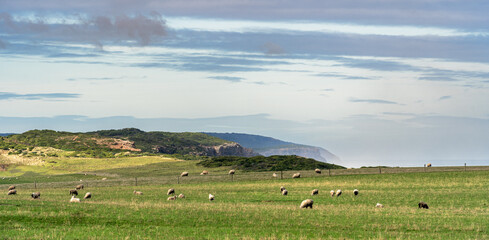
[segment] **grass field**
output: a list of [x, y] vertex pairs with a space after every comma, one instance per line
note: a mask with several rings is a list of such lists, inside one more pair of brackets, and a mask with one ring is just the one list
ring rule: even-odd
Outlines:
[[[216, 170], [218, 176], [194, 176], [194, 180], [182, 180], [179, 184], [164, 181], [158, 174], [177, 175], [181, 170], [189, 167], [193, 161], [187, 161], [188, 166], [177, 165], [176, 170], [166, 163], [156, 163], [147, 167], [139, 167], [138, 178], [143, 179], [146, 175], [147, 181], [136, 187], [130, 182], [124, 184], [124, 180], [132, 179], [134, 169], [113, 169], [94, 175], [73, 175], [53, 176], [39, 184], [35, 190], [28, 180], [14, 179], [0, 181], [0, 186], [5, 191], [0, 196], [0, 237], [8, 239], [58, 239], [63, 238], [88, 239], [335, 239], [489, 239], [489, 171], [439, 171], [423, 172], [422, 167], [418, 172], [387, 174], [326, 175], [295, 179], [264, 179], [265, 173], [237, 173], [235, 181], [231, 182], [223, 169]], [[75, 179], [82, 178], [88, 187], [80, 192], [80, 196], [89, 190], [94, 198], [78, 203], [69, 203], [68, 190], [78, 183]], [[186, 198], [168, 202], [166, 192], [169, 187], [175, 188], [177, 194], [184, 193]], [[18, 181], [18, 195], [9, 196], [5, 194], [9, 183]], [[299, 209], [300, 202], [308, 197], [314, 200], [314, 209]], [[343, 196], [331, 198], [328, 192], [333, 189], [343, 189]], [[30, 192], [41, 191], [41, 200], [30, 200]], [[418, 201], [428, 202], [430, 209], [417, 209]], [[289, 192], [288, 196], [280, 195], [279, 186], [285, 186]], [[99, 179], [104, 173], [113, 176], [104, 182]], [[310, 192], [316, 188], [320, 190], [319, 196], [311, 196]], [[360, 191], [359, 196], [354, 197], [351, 191], [357, 187]], [[209, 192], [217, 197], [213, 203], [208, 200]], [[131, 194], [135, 190], [143, 191], [144, 195], [138, 196]], [[374, 207], [378, 201], [386, 207], [380, 209]], [[201, 170], [196, 167], [190, 171], [196, 173]], [[169, 168], [157, 168], [158, 164]], [[158, 171], [152, 174], [155, 165]], [[372, 170], [364, 169], [365, 173]]]

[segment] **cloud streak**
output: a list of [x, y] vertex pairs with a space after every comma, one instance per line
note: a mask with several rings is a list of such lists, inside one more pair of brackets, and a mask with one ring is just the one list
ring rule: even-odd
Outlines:
[[348, 101], [355, 103], [362, 103], [379, 104], [399, 104], [399, 103], [391, 101], [379, 99], [360, 99], [352, 98]]
[[54, 99], [58, 100], [63, 99], [68, 99], [79, 98], [81, 94], [67, 93], [44, 93], [24, 94], [20, 94], [8, 92], [0, 92], [0, 100], [18, 99], [27, 100], [41, 100]]

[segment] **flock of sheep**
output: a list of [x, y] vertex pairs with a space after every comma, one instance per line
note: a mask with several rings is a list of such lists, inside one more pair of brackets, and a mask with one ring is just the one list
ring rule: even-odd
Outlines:
[[[80, 198], [76, 198], [79, 190], [84, 190], [84, 184], [79, 184], [73, 189], [69, 190], [70, 195], [72, 196], [69, 202], [81, 202]], [[168, 197], [167, 200], [170, 201], [175, 200], [178, 198], [182, 199], [186, 196], [182, 193], [177, 196], [174, 188], [170, 188], [167, 192]], [[311, 199], [305, 199], [300, 203], [300, 208], [310, 208], [312, 209], [314, 201]], [[342, 194], [342, 189], [335, 190], [331, 190], [330, 193], [331, 197], [340, 197]], [[16, 187], [12, 185], [8, 189], [7, 195], [13, 195], [17, 194]], [[418, 202], [418, 208], [429, 209], [428, 204], [424, 202]], [[285, 196], [288, 195], [288, 191], [283, 185], [280, 189], [281, 194]], [[31, 193], [31, 197], [34, 199], [40, 199], [40, 192]], [[312, 196], [320, 194], [318, 189], [313, 189], [311, 193]], [[83, 198], [86, 199], [90, 199], [92, 196], [91, 192], [87, 192]], [[215, 198], [214, 194], [209, 194], [208, 200], [212, 202]], [[143, 195], [143, 192], [134, 190], [132, 194], [139, 195]], [[300, 173], [296, 173], [292, 175], [292, 178], [300, 178]], [[353, 192], [354, 196], [356, 196], [360, 193], [358, 189], [354, 189]], [[183, 177], [188, 176], [189, 172], [182, 172], [180, 176]], [[384, 208], [383, 204], [377, 202], [376, 207], [379, 208]], [[206, 170], [205, 170], [199, 174], [202, 175], [207, 175], [210, 173]], [[235, 170], [231, 170], [227, 173], [234, 176]], [[316, 174], [321, 174], [321, 169], [315, 169]], [[273, 173], [272, 177], [277, 177], [277, 173]]]

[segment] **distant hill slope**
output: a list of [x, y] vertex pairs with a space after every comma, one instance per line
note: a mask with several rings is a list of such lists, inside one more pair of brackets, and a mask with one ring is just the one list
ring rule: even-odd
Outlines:
[[206, 156], [252, 156], [256, 155], [251, 149], [247, 149], [236, 143], [201, 133], [194, 133], [188, 132], [182, 133], [160, 132], [146, 132], [133, 128], [116, 130], [106, 130], [84, 133], [61, 132], [50, 130], [33, 130], [23, 133], [0, 138], [0, 147], [3, 149], [15, 149], [18, 154], [27, 149], [31, 149], [34, 147], [49, 147], [69, 151], [75, 151], [83, 156], [102, 157], [109, 157], [121, 152], [137, 152], [191, 155]]
[[238, 143], [244, 147], [253, 149], [253, 151], [264, 156], [281, 155], [295, 155], [313, 159], [324, 162], [332, 162], [336, 163], [339, 162], [339, 158], [325, 149], [320, 147], [311, 146], [282, 141], [274, 138], [257, 135], [238, 133], [206, 133], [206, 134], [230, 141]]
[[328, 169], [344, 169], [344, 167], [337, 165], [318, 161], [314, 159], [301, 157], [294, 155], [286, 156], [280, 155], [282, 156], [257, 156], [248, 158], [232, 156], [228, 156], [216, 157], [199, 162], [198, 165], [201, 165], [205, 167], [214, 167], [229, 166], [235, 169], [247, 171], [272, 171], [301, 170]]

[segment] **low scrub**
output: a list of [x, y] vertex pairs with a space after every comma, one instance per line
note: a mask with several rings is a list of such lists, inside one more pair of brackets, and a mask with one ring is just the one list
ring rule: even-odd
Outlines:
[[276, 155], [275, 156], [263, 157], [265, 156], [244, 157], [226, 156], [213, 158], [199, 162], [198, 165], [211, 168], [213, 167], [230, 166], [236, 169], [247, 171], [270, 171], [303, 170], [309, 170], [317, 168], [322, 169], [344, 169], [343, 166], [321, 162], [315, 160], [310, 158], [306, 158], [294, 155], [286, 155], [288, 156]]

